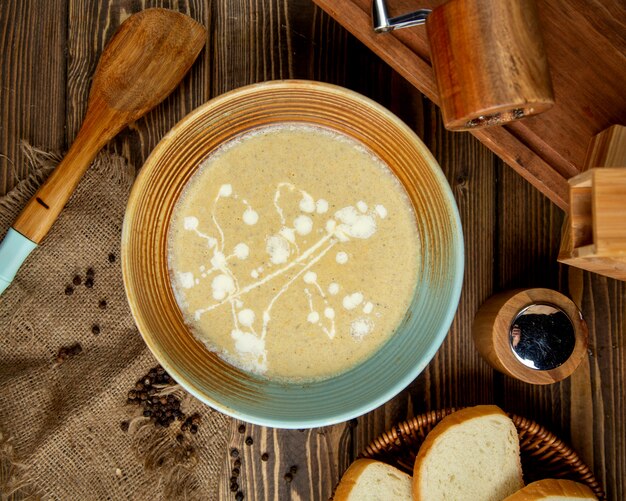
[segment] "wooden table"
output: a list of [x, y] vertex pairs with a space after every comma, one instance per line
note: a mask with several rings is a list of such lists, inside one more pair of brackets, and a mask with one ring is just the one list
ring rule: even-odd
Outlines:
[[[244, 433], [238, 433], [239, 422], [232, 420], [230, 446], [243, 451], [240, 485], [247, 499], [327, 499], [344, 469], [368, 442], [398, 421], [430, 409], [494, 402], [507, 410], [537, 420], [574, 446], [604, 485], [611, 500], [626, 500], [626, 284], [556, 264], [563, 213], [467, 133], [450, 133], [442, 128], [439, 110], [308, 0], [141, 0], [3, 0], [0, 13], [0, 191], [5, 192], [26, 175], [24, 159], [18, 147], [22, 138], [44, 149], [65, 150], [76, 134], [84, 112], [91, 77], [103, 45], [126, 16], [145, 7], [161, 6], [186, 12], [209, 28], [209, 45], [182, 85], [162, 105], [121, 134], [109, 147], [139, 166], [166, 131], [191, 110], [212, 97], [245, 84], [277, 78], [307, 78], [335, 83], [358, 91], [389, 107], [412, 127], [434, 153], [450, 183], [460, 209], [466, 241], [466, 273], [461, 302], [448, 338], [426, 370], [405, 391], [381, 408], [351, 422], [321, 429], [286, 431], [247, 425]], [[470, 336], [471, 323], [478, 306], [495, 291], [524, 286], [554, 287], [568, 294], [582, 307], [590, 332], [589, 357], [569, 380], [540, 388], [517, 382], [491, 370], [477, 354]], [[233, 461], [224, 450], [221, 499], [234, 499], [228, 484]], [[291, 466], [298, 466], [295, 474], [285, 476]], [[247, 436], [254, 438], [251, 447], [244, 444]], [[269, 460], [260, 460], [267, 451]]]

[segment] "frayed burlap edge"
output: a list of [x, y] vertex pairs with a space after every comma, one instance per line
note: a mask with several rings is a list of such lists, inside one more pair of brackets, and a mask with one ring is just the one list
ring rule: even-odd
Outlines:
[[41, 499], [35, 490], [34, 483], [27, 466], [16, 460], [10, 438], [6, 437], [0, 430], [0, 499], [3, 501], [33, 501]]
[[[196, 450], [187, 443], [179, 443], [173, 430], [155, 428], [152, 422], [142, 416], [137, 416], [131, 420], [129, 431], [132, 451], [147, 471], [153, 471], [159, 475], [163, 499], [180, 499], [193, 500], [206, 498], [206, 491], [202, 496], [201, 480], [195, 471], [200, 459]], [[13, 220], [20, 213], [27, 199], [31, 198], [62, 158], [61, 154], [47, 152], [24, 141], [20, 145], [26, 161], [26, 177], [18, 182], [8, 194], [0, 199], [0, 217], [5, 223]], [[31, 500], [43, 498], [37, 487], [38, 480], [15, 455], [11, 436], [0, 433], [0, 500]], [[135, 169], [122, 157], [111, 153], [105, 152], [99, 154], [90, 167], [90, 171], [96, 171], [109, 182], [130, 188], [135, 178]], [[199, 403], [193, 399], [177, 385], [169, 391], [178, 391], [189, 406], [197, 409]]]
[[[0, 201], [0, 215], [7, 213], [11, 214], [23, 208], [24, 200], [32, 197], [51, 172], [63, 158], [60, 154], [47, 152], [31, 145], [25, 141], [20, 142], [20, 148], [26, 159], [27, 165], [27, 177], [17, 183]], [[135, 168], [121, 156], [104, 152], [98, 155], [89, 168], [101, 172], [110, 182], [122, 185], [131, 185], [135, 177]]]

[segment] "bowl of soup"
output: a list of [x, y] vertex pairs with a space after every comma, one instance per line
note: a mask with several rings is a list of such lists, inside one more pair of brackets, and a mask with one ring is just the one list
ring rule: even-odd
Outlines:
[[154, 149], [137, 178], [128, 203], [122, 234], [122, 268], [127, 296], [137, 327], [153, 354], [177, 382], [207, 405], [239, 419], [267, 426], [291, 428], [322, 426], [344, 421], [370, 411], [399, 393], [425, 368], [445, 338], [458, 305], [463, 275], [463, 240], [457, 208], [447, 182], [431, 153], [407, 126], [382, 106], [348, 89], [316, 82], [289, 80], [263, 83], [238, 89], [209, 101], [179, 122]]

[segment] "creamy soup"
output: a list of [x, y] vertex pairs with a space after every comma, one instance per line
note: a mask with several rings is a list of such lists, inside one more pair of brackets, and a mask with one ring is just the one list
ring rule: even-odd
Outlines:
[[243, 369], [272, 378], [298, 380], [326, 378], [345, 371], [372, 355], [393, 333], [405, 315], [415, 289], [419, 259], [415, 215], [404, 188], [383, 162], [349, 137], [313, 126], [290, 124], [257, 129], [228, 142], [208, 157], [190, 180], [175, 208], [169, 232], [168, 259], [174, 293], [185, 318], [198, 338], [229, 362]]

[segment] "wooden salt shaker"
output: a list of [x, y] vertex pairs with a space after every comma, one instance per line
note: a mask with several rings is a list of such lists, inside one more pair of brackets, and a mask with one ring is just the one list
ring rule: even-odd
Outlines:
[[553, 290], [540, 288], [533, 289], [517, 289], [494, 295], [483, 304], [475, 316], [472, 332], [477, 349], [485, 360], [498, 371], [525, 382], [535, 384], [550, 384], [561, 380], [572, 374], [584, 357], [587, 349], [588, 329], [580, 312], [574, 303], [567, 297]]

